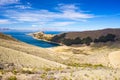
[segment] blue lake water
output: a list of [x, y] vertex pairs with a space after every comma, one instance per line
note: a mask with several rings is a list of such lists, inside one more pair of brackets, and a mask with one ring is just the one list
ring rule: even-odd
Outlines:
[[[29, 44], [41, 47], [46, 48], [52, 47], [59, 46], [58, 44], [51, 43], [40, 40], [37, 40], [28, 35], [25, 35], [32, 32], [27, 32], [13, 31], [8, 31], [10, 32], [6, 31], [8, 32], [4, 32], [2, 33], [10, 35], [15, 38], [16, 38], [16, 39]], [[52, 31], [47, 31], [44, 33], [49, 34], [58, 34], [62, 32]]]

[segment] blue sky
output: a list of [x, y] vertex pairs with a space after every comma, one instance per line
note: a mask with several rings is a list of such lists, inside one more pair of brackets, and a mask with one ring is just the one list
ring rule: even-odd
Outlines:
[[75, 31], [92, 30], [108, 28], [120, 28], [120, 0], [0, 0], [0, 28], [6, 28], [24, 30], [43, 30], [62, 31]]

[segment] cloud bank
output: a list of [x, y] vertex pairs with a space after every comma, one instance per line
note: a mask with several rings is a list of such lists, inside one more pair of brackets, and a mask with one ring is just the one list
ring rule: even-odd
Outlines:
[[[18, 5], [13, 6], [9, 9], [7, 9], [1, 12], [5, 13], [0, 16], [6, 17], [5, 21], [4, 19], [0, 19], [0, 24], [19, 23], [26, 23], [26, 25], [28, 24], [39, 26], [48, 26], [48, 25], [52, 27], [57, 26], [55, 27], [59, 26], [57, 27], [64, 26], [68, 26], [73, 24], [77, 24], [79, 22], [84, 22], [91, 18], [93, 18], [96, 16], [93, 14], [86, 13], [83, 11], [77, 6], [73, 4], [59, 4], [55, 7], [53, 7], [54, 11], [52, 11], [45, 9], [36, 9], [32, 8], [30, 3], [29, 2], [25, 5], [21, 4], [16, 4]], [[1, 0], [0, 5], [2, 5], [15, 4], [21, 2], [18, 0]]]
[[0, 0], [0, 6], [6, 5], [19, 3], [19, 0]]

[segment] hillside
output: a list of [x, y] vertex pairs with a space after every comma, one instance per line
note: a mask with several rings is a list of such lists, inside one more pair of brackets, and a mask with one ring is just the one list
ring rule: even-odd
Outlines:
[[0, 63], [2, 63], [1, 65], [5, 66], [3, 65], [5, 64], [9, 64], [13, 63], [15, 65], [13, 66], [20, 69], [28, 67], [31, 68], [37, 68], [35, 69], [46, 67], [44, 66], [49, 67], [58, 67], [62, 66], [64, 67], [66, 66], [55, 62], [53, 62], [58, 60], [61, 58], [56, 58], [58, 57], [51, 54], [53, 53], [49, 51], [49, 50], [41, 48], [36, 47], [19, 41], [17, 41], [13, 38], [8, 36], [9, 35], [5, 35], [1, 33], [0, 34]]
[[92, 42], [96, 42], [94, 43], [99, 42], [103, 42], [116, 41], [120, 41], [120, 36], [119, 32], [120, 34], [120, 29], [105, 29], [101, 30], [97, 30], [91, 31], [75, 32], [69, 32], [56, 35], [51, 39], [51, 41], [61, 43], [66, 45], [79, 44], [86, 44], [88, 45]]
[[[101, 36], [104, 36], [108, 34], [115, 34], [118, 39], [120, 39], [120, 29], [119, 28], [117, 29], [109, 29], [97, 30], [89, 31], [75, 32], [70, 32], [66, 33], [65, 38], [75, 39], [77, 37], [83, 38], [90, 37], [93, 39], [98, 38]], [[62, 35], [61, 33], [60, 35]]]
[[0, 33], [0, 39], [10, 40], [14, 41], [18, 41], [17, 40], [13, 38], [9, 35], [7, 35]]
[[44, 80], [94, 80], [92, 79], [99, 80], [119, 80], [120, 76], [120, 54], [119, 56], [120, 50], [120, 44], [118, 43], [112, 43], [110, 44], [106, 43], [107, 46], [100, 46], [103, 44], [97, 44], [90, 46], [73, 47], [69, 46], [61, 46], [50, 48], [45, 49], [40, 47], [38, 47], [24, 43], [25, 42], [15, 41], [10, 39], [10, 40], [6, 37], [10, 37], [6, 35], [5, 36], [3, 39], [1, 36], [0, 41], [0, 79], [3, 80], [12, 80], [8, 78], [16, 78], [19, 80], [39, 80], [37, 79]]

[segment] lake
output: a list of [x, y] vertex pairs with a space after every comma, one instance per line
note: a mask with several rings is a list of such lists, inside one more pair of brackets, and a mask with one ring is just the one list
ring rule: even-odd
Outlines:
[[[32, 32], [26, 32], [20, 31], [22, 32], [18, 31], [6, 31], [8, 32], [4, 32], [2, 33], [10, 35], [20, 41], [33, 45], [45, 48], [55, 47], [56, 46], [60, 46], [58, 44], [50, 43], [51, 42], [46, 42], [41, 40], [37, 40], [32, 37], [33, 36], [25, 35]], [[52, 31], [47, 31], [43, 33], [48, 34], [58, 34], [62, 32]]]

